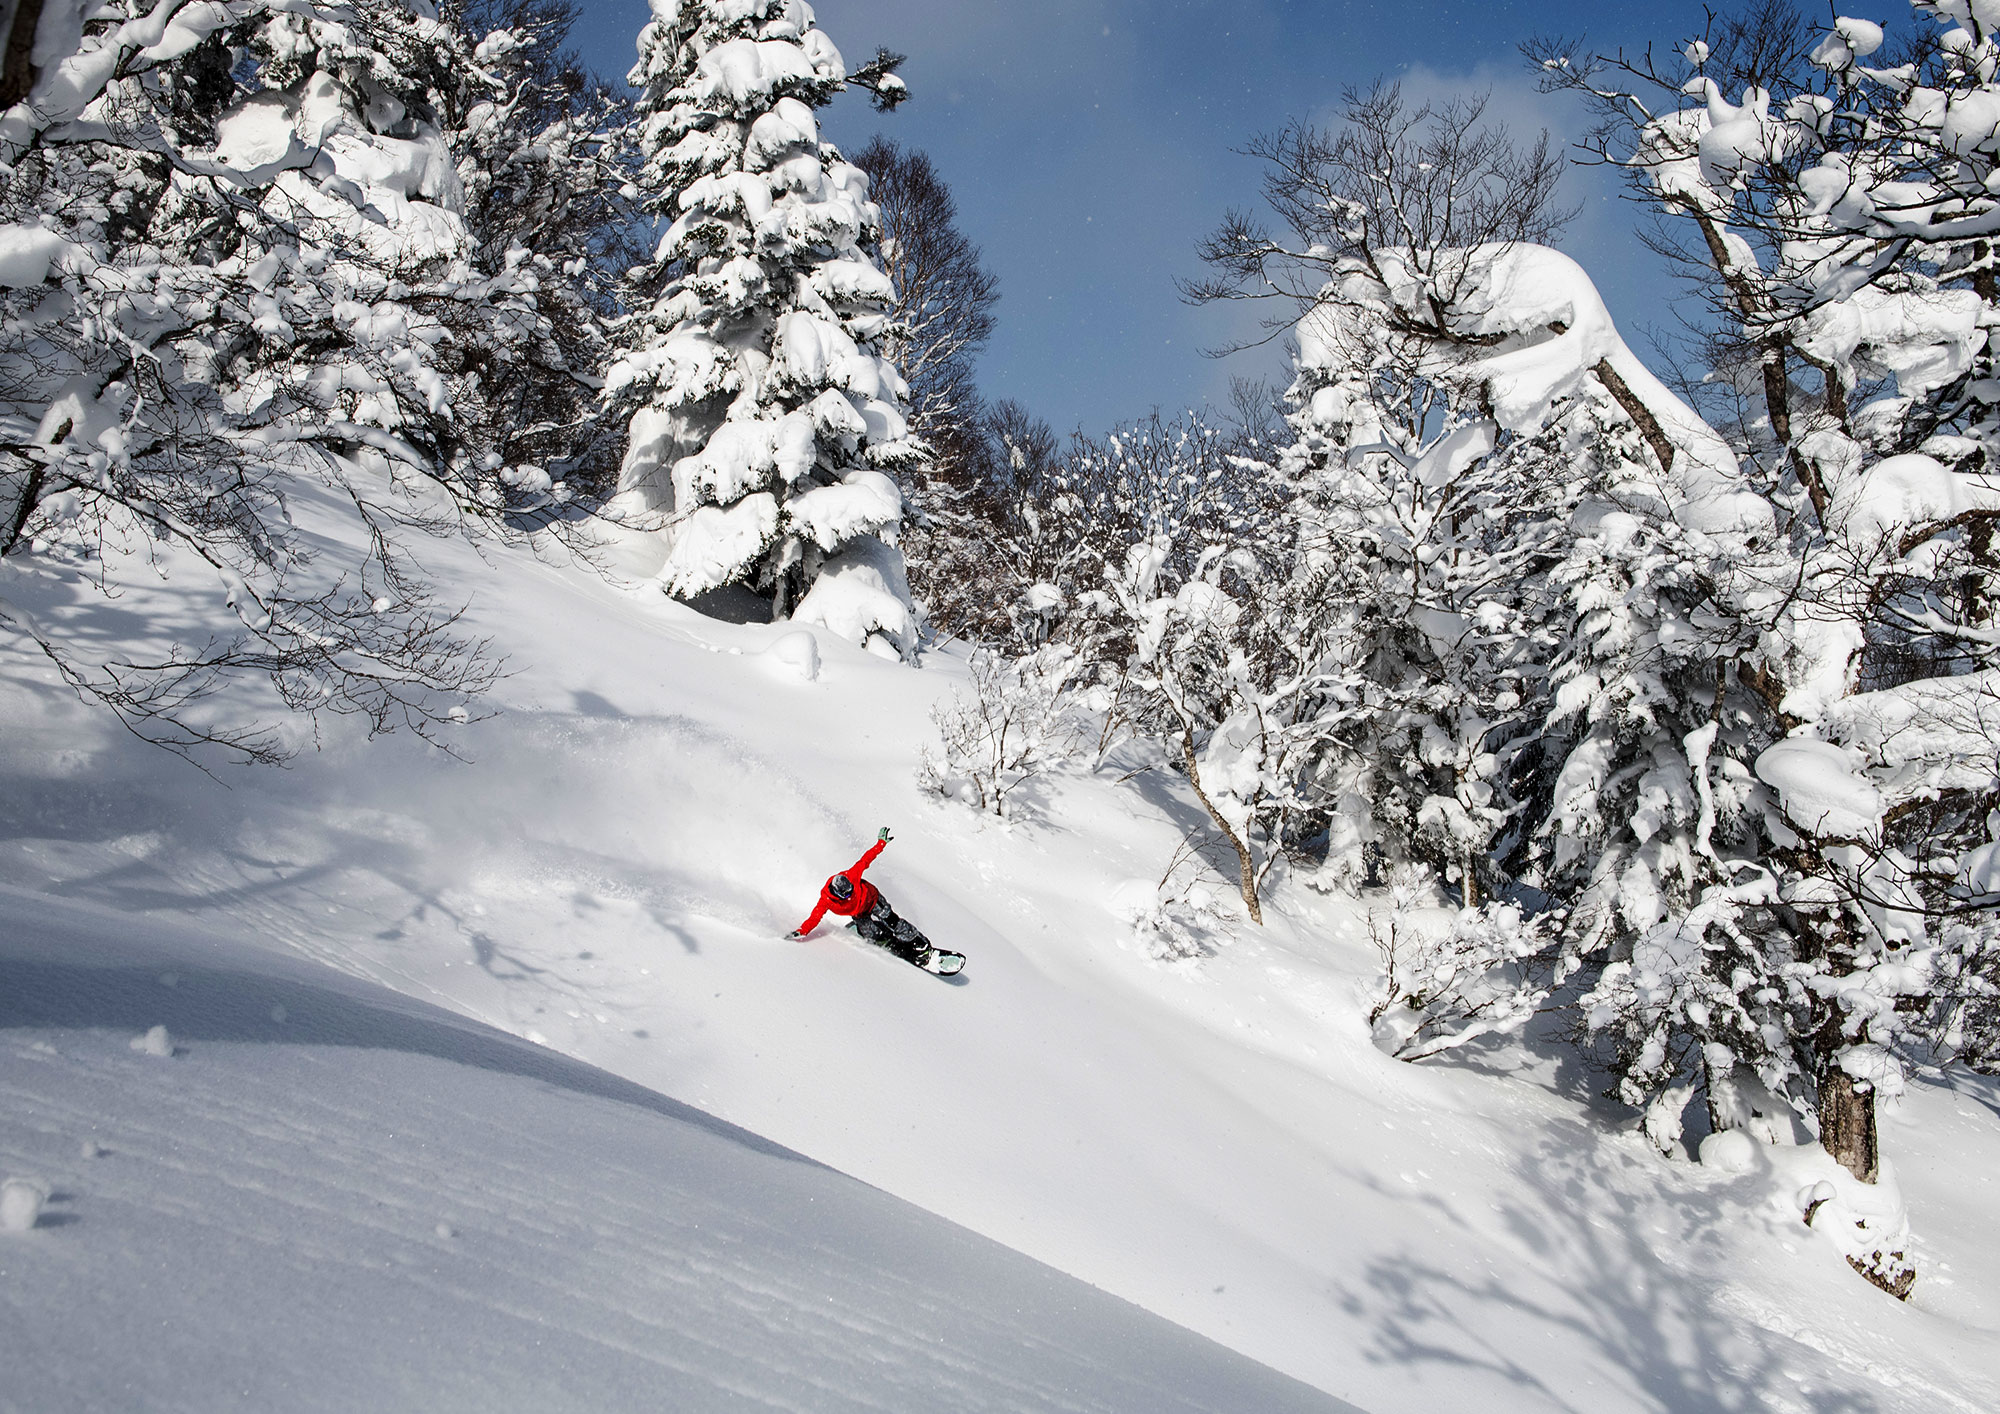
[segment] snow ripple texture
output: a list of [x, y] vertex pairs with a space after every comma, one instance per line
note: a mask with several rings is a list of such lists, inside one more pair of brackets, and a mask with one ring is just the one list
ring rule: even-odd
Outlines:
[[[1351, 1407], [819, 1164], [639, 1086], [369, 984], [221, 956], [200, 941], [183, 950], [105, 941], [96, 913], [11, 895], [0, 940], [0, 1171], [46, 1174], [49, 1202], [33, 1231], [0, 1234], [0, 1410], [483, 1410], [1335, 1411]], [[171, 1061], [133, 1051], [128, 1038], [162, 1025], [176, 1041]]]

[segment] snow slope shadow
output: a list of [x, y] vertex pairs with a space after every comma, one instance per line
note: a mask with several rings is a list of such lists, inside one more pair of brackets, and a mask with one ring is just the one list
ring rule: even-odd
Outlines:
[[815, 1161], [662, 1094], [548, 1050], [385, 993], [381, 1003], [306, 983], [245, 972], [188, 966], [163, 973], [161, 966], [98, 966], [41, 959], [9, 958], [0, 950], [0, 1029], [109, 1029], [141, 1033], [163, 1024], [175, 1042], [256, 1043], [394, 1050], [517, 1077], [638, 1108], [705, 1129], [762, 1154], [819, 1167]]
[[[550, 1414], [636, 1410], [1119, 1414], [1356, 1414], [1352, 1407], [1017, 1253], [691, 1107], [373, 985], [167, 925], [0, 889], [0, 1173], [38, 1176], [63, 1200], [33, 1231], [0, 1235], [0, 1348], [9, 1351], [0, 1410], [540, 1411]], [[173, 1033], [174, 1055], [129, 1043], [162, 1024]]]

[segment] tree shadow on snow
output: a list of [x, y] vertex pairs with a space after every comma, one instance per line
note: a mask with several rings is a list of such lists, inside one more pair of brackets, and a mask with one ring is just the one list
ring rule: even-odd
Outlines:
[[[374, 1002], [326, 987], [248, 972], [183, 965], [164, 956], [145, 966], [88, 966], [62, 961], [0, 957], [0, 1028], [103, 1029], [140, 1033], [163, 1024], [177, 1044], [232, 1043], [335, 1046], [399, 1051], [531, 1080], [563, 1090], [629, 1106], [699, 1128], [762, 1154], [820, 1167], [819, 1163], [698, 1109], [591, 1066], [456, 1016], [404, 999]], [[163, 986], [159, 978], [170, 968], [179, 976], [175, 986]]]
[[1955, 1096], [1983, 1107], [1996, 1119], [2000, 1121], [2000, 1077], [1985, 1075], [1954, 1067], [1933, 1078], [1928, 1077], [1918, 1082], [1946, 1090]]
[[[1525, 1081], [1556, 1093], [1583, 1109], [1608, 1131], [1634, 1128], [1640, 1114], [1616, 1095], [1616, 1074], [1588, 1042], [1579, 1044], [1575, 1001], [1582, 988], [1573, 980], [1557, 990], [1519, 1033], [1486, 1035], [1420, 1062], [1423, 1066], [1465, 1070], [1513, 1081]], [[1702, 1113], [1702, 1106], [1692, 1105], [1687, 1117], [1691, 1126]], [[1697, 1139], [1708, 1133], [1704, 1117]]]
[[[508, 948], [489, 925], [448, 903], [437, 885], [421, 875], [421, 860], [395, 840], [321, 821], [312, 840], [318, 858], [294, 859], [228, 842], [215, 831], [214, 858], [227, 863], [235, 878], [195, 878], [147, 855], [129, 858], [47, 885], [51, 896], [85, 900], [128, 913], [195, 918], [214, 910], [242, 915], [256, 907], [295, 911], [307, 905], [344, 904], [348, 879], [356, 875], [381, 880], [408, 900], [401, 915], [371, 934], [377, 941], [398, 942], [412, 930], [440, 924], [461, 939], [476, 965], [500, 982], [536, 983], [561, 994], [568, 979]], [[27, 837], [98, 846], [134, 834], [174, 832], [178, 821], [160, 797], [145, 791], [106, 790], [101, 808], [92, 803], [96, 794], [68, 781], [27, 782], [9, 776], [0, 780], [0, 841]]]
[[[1371, 1260], [1354, 1283], [1338, 1283], [1332, 1293], [1344, 1310], [1370, 1324], [1375, 1339], [1362, 1355], [1375, 1364], [1446, 1373], [1483, 1372], [1534, 1396], [1538, 1407], [1585, 1411], [1602, 1405], [1602, 1396], [1548, 1384], [1544, 1355], [1552, 1343], [1570, 1351], [1569, 1367], [1627, 1379], [1649, 1407], [1671, 1414], [1758, 1414], [1775, 1406], [1811, 1408], [1815, 1414], [1877, 1414], [1883, 1407], [1873, 1393], [1852, 1387], [1852, 1372], [1739, 1313], [1732, 1313], [1709, 1284], [1690, 1279], [1656, 1252], [1655, 1244], [1682, 1248], [1704, 1242], [1715, 1220], [1713, 1194], [1621, 1193], [1610, 1158], [1597, 1156], [1604, 1137], [1586, 1122], [1557, 1123], [1524, 1168], [1519, 1190], [1542, 1201], [1507, 1194], [1489, 1208], [1486, 1193], [1469, 1200], [1497, 1216], [1507, 1235], [1532, 1254], [1510, 1269], [1466, 1261], [1452, 1268], [1411, 1251]], [[1460, 1252], [1495, 1251], [1495, 1235], [1477, 1230], [1451, 1199], [1420, 1189], [1396, 1190], [1369, 1177], [1358, 1183], [1422, 1210], [1412, 1227], [1435, 1230]], [[1531, 1331], [1532, 1346], [1505, 1337]]]
[[1219, 846], [1222, 842], [1213, 821], [1203, 809], [1175, 788], [1185, 777], [1168, 766], [1162, 765], [1134, 773], [1129, 780], [1141, 797], [1168, 819], [1183, 836], [1197, 835], [1206, 840], [1212, 838]]

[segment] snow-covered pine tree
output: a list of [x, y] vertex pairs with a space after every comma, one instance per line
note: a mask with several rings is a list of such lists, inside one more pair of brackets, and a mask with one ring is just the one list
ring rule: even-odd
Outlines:
[[1520, 814], [1511, 784], [1547, 683], [1540, 665], [1552, 639], [1540, 621], [1540, 574], [1555, 557], [1577, 495], [1578, 467], [1559, 429], [1524, 438], [1503, 430], [1488, 416], [1482, 382], [1464, 374], [1456, 345], [1404, 332], [1390, 289], [1357, 260], [1332, 283], [1302, 329], [1290, 420], [1294, 439], [1280, 464], [1298, 492], [1290, 513], [1300, 576], [1330, 627], [1332, 691], [1346, 705], [1339, 758], [1341, 812], [1330, 862], [1338, 875], [1357, 881], [1374, 866], [1416, 863], [1434, 871], [1469, 908], [1492, 896], [1503, 833]]
[[1562, 432], [1540, 423], [1517, 429], [1495, 416], [1483, 359], [1522, 336], [1503, 322], [1519, 276], [1507, 252], [1562, 225], [1555, 195], [1561, 164], [1542, 142], [1523, 146], [1484, 122], [1478, 102], [1412, 110], [1392, 84], [1349, 95], [1341, 123], [1331, 130], [1298, 123], [1253, 145], [1267, 163], [1266, 198], [1290, 231], [1277, 238], [1244, 218], [1233, 218], [1204, 249], [1219, 276], [1189, 291], [1195, 299], [1282, 298], [1275, 324], [1297, 323], [1301, 354], [1288, 417], [1294, 441], [1282, 464], [1298, 495], [1291, 513], [1300, 572], [1333, 631], [1335, 695], [1345, 702], [1336, 867], [1360, 878], [1364, 851], [1431, 866], [1471, 906], [1496, 882], [1491, 855], [1518, 808], [1508, 784], [1541, 690], [1535, 578], [1555, 555], [1577, 482]]
[[655, 0], [631, 80], [645, 89], [637, 105], [642, 209], [665, 227], [651, 262], [636, 273], [630, 315], [608, 378], [609, 405], [629, 422], [617, 509], [626, 519], [656, 525], [667, 542], [659, 582], [669, 594], [690, 599], [733, 585], [768, 595], [772, 615], [816, 622], [848, 638], [909, 651], [916, 628], [895, 535], [903, 511], [895, 474], [925, 456], [902, 412], [905, 382], [880, 352], [894, 295], [876, 257], [880, 223], [863, 175], [820, 138], [815, 111], [845, 86], [866, 88], [888, 107], [904, 94], [889, 54], [852, 73], [803, 0]]
[[[425, 6], [159, 5], [119, 9], [44, 4], [18, 101], [0, 117], [0, 354], [8, 368], [0, 549], [8, 568], [4, 619], [45, 653], [77, 691], [111, 706], [139, 733], [183, 751], [214, 744], [263, 760], [284, 750], [269, 731], [207, 711], [202, 700], [238, 673], [262, 674], [292, 709], [362, 714], [372, 727], [436, 731], [493, 672], [475, 644], [461, 638], [410, 560], [410, 532], [452, 530], [509, 502], [482, 429], [458, 416], [467, 326], [536, 320], [531, 283], [517, 271], [474, 268], [442, 115], [486, 81], [466, 47]], [[233, 616], [178, 613], [149, 623], [136, 661], [92, 651], [87, 583], [111, 594], [157, 582], [151, 571], [210, 574]]]
[[1534, 804], [1509, 866], [1564, 906], [1556, 976], [1591, 968], [1580, 1005], [1587, 1028], [1611, 1044], [1621, 1097], [1642, 1111], [1646, 1134], [1665, 1151], [1678, 1148], [1689, 1101], [1704, 1098], [1711, 1128], [1733, 1127], [1786, 1093], [1791, 1062], [1769, 1004], [1775, 964], [1731, 929], [1735, 908], [1766, 893], [1753, 806], [1757, 792], [1749, 762], [1769, 738], [1761, 708], [1737, 668], [1754, 645], [1754, 632], [1716, 601], [1713, 564], [1760, 533], [1753, 501], [1742, 501], [1728, 517], [1710, 518], [1674, 472], [1703, 457], [1720, 469], [1734, 466], [1719, 438], [1700, 436], [1697, 419], [1634, 366], [1617, 378], [1623, 398], [1659, 437], [1649, 437], [1625, 406], [1600, 392], [1572, 452], [1588, 483], [1568, 522], [1572, 535], [1544, 581], [1552, 689], [1539, 705], [1531, 774], [1521, 787]]

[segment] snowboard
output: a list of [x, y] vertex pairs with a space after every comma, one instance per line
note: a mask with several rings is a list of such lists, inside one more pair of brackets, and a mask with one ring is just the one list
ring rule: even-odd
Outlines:
[[955, 975], [965, 967], [966, 957], [962, 953], [932, 947], [928, 962], [922, 965], [926, 970], [938, 975], [947, 977]]
[[865, 945], [890, 954], [935, 975], [949, 977], [957, 974], [965, 966], [966, 958], [963, 954], [929, 945], [925, 960], [919, 961], [908, 958], [881, 943], [863, 940]]

